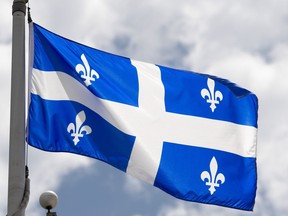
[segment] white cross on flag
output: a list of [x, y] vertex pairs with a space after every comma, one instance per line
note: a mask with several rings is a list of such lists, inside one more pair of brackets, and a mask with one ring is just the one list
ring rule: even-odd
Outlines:
[[83, 155], [98, 159], [153, 185], [178, 198], [190, 201], [213, 204], [245, 210], [253, 210], [256, 192], [256, 147], [258, 98], [249, 91], [223, 79], [198, 73], [174, 69], [133, 60], [91, 48], [61, 37], [33, 23], [33, 35], [32, 59], [29, 116], [27, 141], [30, 145], [43, 150], [55, 152], [69, 152]]

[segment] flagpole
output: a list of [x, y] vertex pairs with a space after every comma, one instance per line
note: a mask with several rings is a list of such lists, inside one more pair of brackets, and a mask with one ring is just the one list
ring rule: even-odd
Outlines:
[[12, 55], [11, 96], [10, 119], [10, 127], [9, 162], [8, 192], [8, 202], [7, 209], [8, 213], [7, 216], [25, 216], [25, 209], [20, 208], [23, 207], [22, 202], [24, 198], [25, 188], [25, 112], [25, 26], [26, 4], [27, 0], [14, 0], [12, 10], [13, 19], [12, 40]]

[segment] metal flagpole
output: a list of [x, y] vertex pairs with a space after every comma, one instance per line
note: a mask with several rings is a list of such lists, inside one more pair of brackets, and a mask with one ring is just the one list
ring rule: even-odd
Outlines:
[[11, 88], [10, 130], [9, 166], [8, 189], [8, 204], [7, 206], [8, 216], [25, 216], [25, 209], [28, 201], [23, 205], [23, 201], [26, 197], [25, 192], [25, 188], [27, 189], [25, 173], [25, 24], [26, 6], [27, 0], [14, 0], [12, 10], [13, 17], [12, 48], [12, 65]]

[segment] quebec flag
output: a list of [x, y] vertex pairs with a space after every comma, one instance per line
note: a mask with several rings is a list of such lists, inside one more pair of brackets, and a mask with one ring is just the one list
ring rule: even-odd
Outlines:
[[30, 145], [46, 151], [57, 152], [69, 152], [99, 159], [176, 197], [184, 200], [217, 205], [251, 211], [255, 202], [257, 182], [256, 163], [257, 114], [258, 106], [257, 97], [250, 92], [224, 79], [208, 75], [185, 71], [142, 62], [119, 56], [88, 47], [57, 35], [34, 23], [32, 35], [34, 39], [31, 53], [32, 59], [29, 114], [28, 113], [27, 141]]

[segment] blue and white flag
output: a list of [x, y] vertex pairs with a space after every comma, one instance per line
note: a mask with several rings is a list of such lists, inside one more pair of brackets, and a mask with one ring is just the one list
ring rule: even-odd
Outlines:
[[115, 55], [85, 46], [57, 35], [33, 23], [34, 48], [30, 54], [33, 58], [31, 79], [27, 142], [31, 145], [44, 151], [59, 152], [70, 152], [98, 159], [153, 185], [180, 199], [229, 207], [245, 210], [252, 210], [255, 202], [257, 176], [256, 165], [257, 109], [258, 109], [257, 98], [254, 94], [226, 80], [212, 76], [150, 64]]

